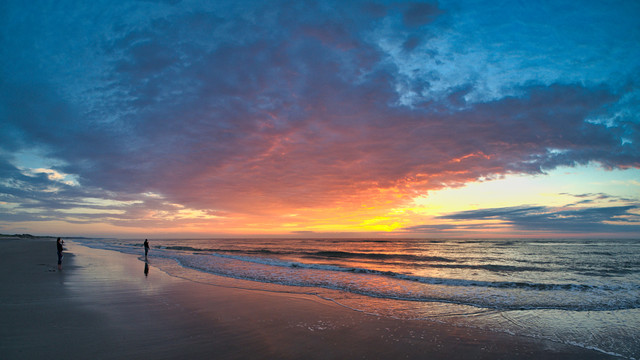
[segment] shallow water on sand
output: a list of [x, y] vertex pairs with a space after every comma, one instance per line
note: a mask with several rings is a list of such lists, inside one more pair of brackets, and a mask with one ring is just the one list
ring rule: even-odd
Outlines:
[[[165, 239], [151, 241], [150, 256], [155, 265], [173, 275], [196, 281], [213, 282], [218, 276], [251, 281], [253, 285], [276, 291], [291, 291], [313, 294], [359, 311], [404, 319], [422, 319], [546, 339], [576, 345], [630, 358], [640, 358], [640, 240], [580, 240], [574, 239], [550, 240], [514, 239], [505, 240], [371, 239]], [[143, 255], [142, 240], [100, 239], [84, 239], [75, 241], [87, 246]]]

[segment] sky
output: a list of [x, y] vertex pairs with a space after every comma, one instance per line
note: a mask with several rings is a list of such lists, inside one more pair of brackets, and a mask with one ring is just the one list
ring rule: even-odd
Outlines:
[[0, 234], [26, 233], [65, 236], [150, 237], [283, 236], [306, 237], [640, 237], [640, 1], [237, 1], [5, 1], [0, 2]]

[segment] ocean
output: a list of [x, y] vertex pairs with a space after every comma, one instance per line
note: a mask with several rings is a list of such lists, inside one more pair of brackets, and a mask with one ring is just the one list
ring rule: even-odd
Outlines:
[[[596, 350], [630, 359], [640, 359], [640, 240], [530, 239], [289, 239], [236, 238], [232, 239], [150, 239], [149, 262], [169, 274], [190, 280], [216, 284], [220, 276], [250, 283], [251, 287], [265, 290], [311, 294], [349, 308], [371, 314], [411, 320], [424, 320], [550, 340]], [[144, 261], [142, 239], [75, 239], [81, 245], [138, 255]]]

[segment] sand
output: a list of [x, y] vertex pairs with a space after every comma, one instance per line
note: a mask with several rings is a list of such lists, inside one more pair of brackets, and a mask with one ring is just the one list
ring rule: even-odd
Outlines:
[[90, 249], [67, 240], [62, 272], [56, 269], [55, 239], [0, 239], [0, 252], [3, 256], [1, 276], [0, 313], [0, 359], [381, 359], [599, 359], [614, 358], [598, 352], [558, 343], [466, 328], [459, 328], [426, 321], [404, 321], [361, 313], [309, 295], [269, 292], [256, 289], [240, 289], [199, 283], [170, 276], [154, 267], [152, 256], [146, 276], [145, 264], [135, 256], [104, 250]]

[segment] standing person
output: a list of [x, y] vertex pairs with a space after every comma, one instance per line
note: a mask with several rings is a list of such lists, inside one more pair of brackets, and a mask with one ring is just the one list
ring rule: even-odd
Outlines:
[[145, 239], [144, 243], [143, 246], [144, 244], [145, 256], [145, 260], [147, 259], [149, 248], [149, 244], [148, 239]]
[[58, 264], [58, 270], [61, 271], [62, 269], [63, 248], [62, 241], [61, 243], [61, 238], [57, 238], [57, 246]]

